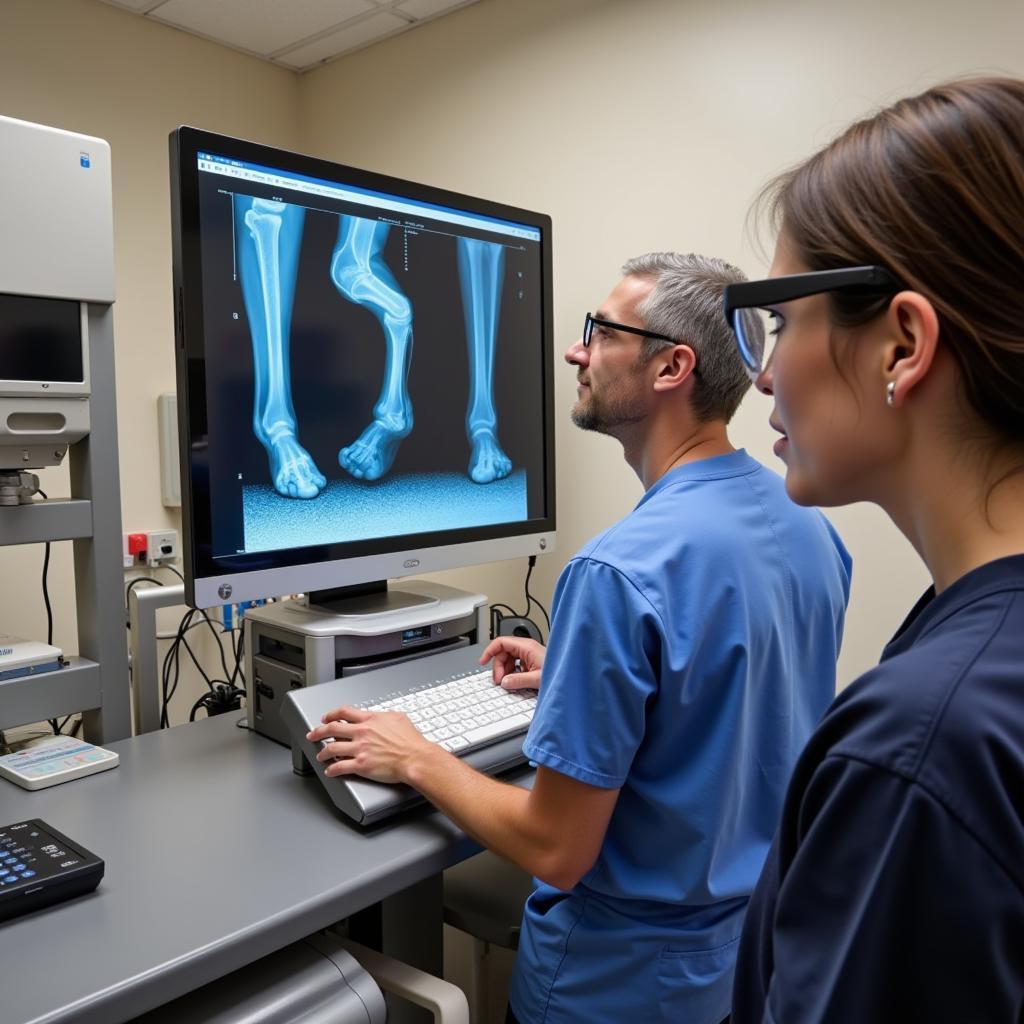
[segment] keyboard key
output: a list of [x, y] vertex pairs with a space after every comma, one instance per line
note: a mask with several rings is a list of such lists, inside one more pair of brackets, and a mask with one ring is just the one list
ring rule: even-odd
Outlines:
[[465, 733], [464, 737], [470, 745], [487, 741], [529, 726], [531, 719], [528, 715], [522, 714], [490, 723]]

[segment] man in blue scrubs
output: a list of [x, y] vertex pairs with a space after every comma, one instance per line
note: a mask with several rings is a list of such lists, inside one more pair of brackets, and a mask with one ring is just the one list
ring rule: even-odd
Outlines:
[[538, 877], [538, 887], [526, 905], [509, 1018], [527, 1024], [665, 1021], [716, 1024], [727, 1016], [736, 947], [745, 908], [778, 821], [786, 785], [797, 755], [832, 696], [850, 578], [850, 557], [820, 513], [791, 504], [780, 479], [729, 442], [726, 428], [749, 383], [720, 310], [723, 288], [744, 276], [721, 260], [667, 253], [631, 259], [618, 283], [565, 356], [579, 378], [574, 423], [619, 439], [646, 492], [632, 513], [587, 544], [567, 565], [556, 588], [549, 648], [506, 637], [491, 644], [496, 680], [509, 687], [537, 681], [513, 670], [516, 656], [542, 670], [538, 707], [523, 749], [539, 767], [532, 792], [489, 779], [419, 736], [403, 714], [337, 709], [310, 738], [336, 737], [329, 774], [354, 773], [412, 784], [476, 839]]

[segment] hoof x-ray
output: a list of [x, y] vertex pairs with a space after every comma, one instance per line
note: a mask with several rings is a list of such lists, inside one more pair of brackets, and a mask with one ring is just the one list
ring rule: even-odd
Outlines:
[[[422, 216], [358, 215], [342, 205], [289, 192], [239, 188], [219, 188], [204, 199], [211, 218], [230, 218], [230, 245], [208, 243], [204, 253], [205, 317], [224, 324], [225, 352], [207, 368], [222, 375], [216, 415], [233, 420], [238, 444], [230, 474], [242, 505], [242, 534], [235, 550], [249, 552], [522, 521], [531, 517], [530, 479], [543, 472], [543, 423], [538, 420], [541, 396], [529, 394], [531, 382], [542, 380], [539, 311], [530, 293], [538, 278], [538, 252], [514, 232], [437, 207], [422, 206]], [[211, 463], [225, 461], [229, 453], [210, 452]]]

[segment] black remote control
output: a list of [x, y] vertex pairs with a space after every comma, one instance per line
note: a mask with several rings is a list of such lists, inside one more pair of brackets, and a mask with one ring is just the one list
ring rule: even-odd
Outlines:
[[0, 827], [0, 921], [91, 891], [98, 885], [104, 873], [104, 864], [102, 860], [38, 818]]

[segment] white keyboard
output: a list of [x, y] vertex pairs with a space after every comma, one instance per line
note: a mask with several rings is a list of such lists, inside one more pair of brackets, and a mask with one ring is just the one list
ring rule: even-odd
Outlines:
[[452, 753], [462, 754], [508, 736], [526, 731], [533, 717], [537, 696], [535, 690], [506, 690], [493, 682], [491, 668], [451, 676], [352, 705], [367, 711], [401, 711], [407, 714], [414, 725], [424, 737]]

